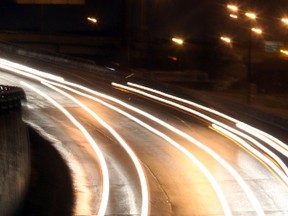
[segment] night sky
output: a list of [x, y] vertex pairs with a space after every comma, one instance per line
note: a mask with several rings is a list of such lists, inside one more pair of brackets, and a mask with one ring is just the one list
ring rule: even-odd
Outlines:
[[[78, 32], [92, 31], [101, 34], [120, 34], [123, 32], [124, 18], [124, 8], [123, 4], [124, 0], [86, 0], [86, 5], [17, 5], [14, 0], [0, 0], [0, 12], [1, 16], [0, 23], [0, 29], [5, 30], [39, 31], [48, 32]], [[210, 39], [217, 37], [223, 33], [228, 33], [236, 28], [229, 18], [226, 5], [230, 1], [220, 0], [176, 0], [147, 0], [148, 4], [147, 15], [147, 22], [151, 37], [168, 38], [177, 35], [191, 40]], [[257, 24], [263, 28], [268, 37], [273, 37], [274, 33], [278, 33], [283, 25], [281, 26], [280, 18], [288, 14], [288, 0], [260, 0], [252, 0], [252, 6], [260, 17]], [[99, 22], [97, 26], [91, 26], [86, 19], [87, 16], [94, 16], [98, 18]], [[248, 0], [242, 0], [238, 7], [243, 9], [247, 8]], [[242, 28], [245, 24], [241, 25], [237, 24]]]

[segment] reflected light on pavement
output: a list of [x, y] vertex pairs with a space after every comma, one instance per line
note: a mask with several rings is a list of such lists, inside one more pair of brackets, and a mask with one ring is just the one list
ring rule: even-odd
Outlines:
[[98, 211], [97, 215], [102, 216], [104, 216], [106, 211], [109, 195], [109, 175], [107, 165], [103, 155], [100, 149], [91, 136], [87, 131], [70, 113], [63, 107], [53, 99], [44, 93], [30, 85], [24, 82], [21, 82], [21, 84], [27, 87], [36, 93], [40, 95], [46, 99], [62, 112], [66, 115], [73, 124], [81, 131], [88, 141], [98, 157], [100, 164], [102, 172], [103, 184], [102, 194], [100, 206], [98, 210]]

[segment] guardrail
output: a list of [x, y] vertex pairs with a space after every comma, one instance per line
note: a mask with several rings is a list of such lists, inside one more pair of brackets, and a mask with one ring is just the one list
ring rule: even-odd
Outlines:
[[25, 92], [21, 88], [13, 86], [8, 86], [0, 85], [0, 113], [5, 112], [10, 110], [19, 109], [21, 106], [21, 100], [26, 100], [26, 97]]

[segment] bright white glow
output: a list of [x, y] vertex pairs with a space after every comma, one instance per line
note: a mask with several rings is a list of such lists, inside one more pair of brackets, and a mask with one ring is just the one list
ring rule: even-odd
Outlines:
[[7, 66], [8, 67], [3, 67], [3, 69], [11, 67], [12, 68], [30, 73], [37, 76], [51, 80], [62, 82], [65, 80], [61, 77], [48, 73], [37, 70], [34, 69], [20, 64], [15, 63], [5, 59], [0, 58], [0, 64]]
[[256, 17], [256, 14], [249, 12], [248, 12], [244, 14], [246, 15], [246, 16], [251, 19], [256, 19], [257, 15]]
[[[149, 94], [145, 92], [118, 84], [112, 83], [112, 85], [131, 91], [145, 96], [153, 99], [170, 105], [186, 111], [202, 118], [210, 122], [218, 125], [248, 140], [254, 144], [277, 162], [283, 171], [288, 175], [288, 171], [287, 167], [279, 157], [267, 148], [261, 144], [251, 137], [239, 131], [234, 129], [231, 127], [204, 114], [197, 111], [171, 101]], [[275, 171], [275, 166], [272, 166], [274, 167], [270, 167], [277, 173], [279, 173], [279, 168], [277, 168], [277, 166]], [[282, 179], [288, 186], [288, 179], [286, 178], [282, 178]], [[251, 147], [255, 152], [256, 150], [251, 145]]]
[[288, 18], [282, 18], [281, 21], [286, 24], [288, 24]]
[[234, 14], [230, 14], [229, 16], [234, 19], [237, 19], [238, 17], [238, 16]]
[[[139, 109], [121, 101], [117, 99], [110, 97], [87, 88], [73, 83], [69, 83], [69, 85], [76, 87], [88, 92], [112, 101], [117, 103], [123, 106], [128, 109], [132, 110], [152, 120], [174, 132], [183, 137], [189, 141], [205, 151], [221, 164], [236, 180], [243, 189], [247, 195], [255, 209], [258, 215], [264, 215], [263, 210], [261, 206], [252, 191], [238, 173], [225, 161], [217, 154], [212, 150], [203, 144], [182, 131], [163, 121], [154, 116], [151, 115]], [[91, 96], [87, 95], [88, 98], [89, 96], [92, 100]], [[67, 82], [64, 83], [68, 84]]]
[[67, 93], [45, 82], [41, 82], [45, 85], [70, 99], [81, 107], [87, 112], [104, 127], [111, 133], [127, 152], [132, 160], [135, 166], [140, 180], [142, 195], [142, 209], [141, 216], [147, 216], [148, 214], [149, 209], [149, 205], [148, 201], [149, 197], [147, 182], [145, 174], [140, 162], [136, 155], [133, 151], [121, 136], [109, 125], [104, 121], [94, 112], [89, 108], [74, 97]]
[[93, 17], [87, 17], [87, 21], [88, 20], [94, 23], [97, 23], [97, 19]]
[[237, 123], [236, 126], [241, 129], [250, 134], [265, 142], [288, 158], [288, 146], [276, 138], [268, 134], [253, 127], [246, 124], [241, 123]]
[[251, 30], [256, 33], [258, 34], [262, 34], [262, 30], [258, 28], [252, 28]]
[[[262, 131], [244, 123], [231, 117], [213, 109], [204, 106], [188, 100], [171, 95], [163, 92], [134, 83], [128, 82], [127, 84], [134, 87], [158, 94], [165, 97], [193, 106], [206, 111], [207, 112], [212, 113], [223, 118], [228, 120], [236, 124], [236, 126], [240, 128], [250, 134], [265, 142], [278, 151], [287, 157], [288, 147], [287, 145], [278, 139], [269, 134]], [[262, 134], [262, 136], [257, 136], [257, 134]], [[269, 140], [266, 139], [268, 138]]]
[[231, 4], [227, 5], [227, 8], [235, 12], [238, 11], [238, 7], [234, 5], [229, 5]]
[[180, 45], [182, 45], [184, 42], [182, 39], [178, 38], [172, 38], [172, 41]]
[[221, 40], [227, 43], [231, 43], [231, 39], [228, 37], [222, 37], [224, 36], [220, 37]]
[[280, 52], [286, 55], [288, 55], [288, 50], [282, 50], [281, 48]]
[[99, 209], [97, 215], [102, 216], [104, 216], [106, 211], [109, 195], [109, 175], [107, 165], [103, 155], [97, 144], [95, 142], [91, 136], [87, 131], [70, 113], [63, 107], [53, 99], [44, 93], [30, 85], [24, 82], [19, 82], [23, 85], [34, 91], [36, 93], [40, 95], [46, 99], [57, 108], [66, 115], [73, 124], [81, 131], [88, 141], [95, 152], [99, 160], [101, 169], [102, 171], [103, 185], [101, 201]]
[[[77, 94], [85, 97], [102, 104], [107, 107], [127, 117], [133, 121], [164, 139], [173, 146], [180, 151], [185, 154], [188, 158], [194, 162], [207, 178], [211, 184], [222, 206], [224, 212], [226, 216], [232, 215], [230, 208], [222, 191], [220, 187], [217, 182], [212, 175], [207, 169], [196, 157], [183, 147], [172, 139], [163, 133], [150, 126], [139, 119], [116, 107], [99, 99], [92, 96], [63, 85], [54, 83], [56, 84], [52, 84], [65, 89]], [[107, 95], [100, 93], [79, 85], [72, 83], [66, 83], [66, 84], [74, 86], [81, 89], [89, 92], [95, 95], [99, 96], [117, 103], [122, 105], [127, 108], [131, 106], [117, 99]]]

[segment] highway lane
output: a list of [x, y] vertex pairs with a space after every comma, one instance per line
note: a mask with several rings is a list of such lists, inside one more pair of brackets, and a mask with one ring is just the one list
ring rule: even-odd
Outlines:
[[[121, 134], [133, 149], [140, 159], [143, 165], [148, 182], [150, 195], [149, 200], [150, 215], [223, 215], [224, 213], [214, 188], [200, 169], [184, 154], [166, 141], [141, 126], [130, 119], [90, 100], [77, 96], [80, 100], [100, 115], [110, 125], [118, 131], [122, 131]], [[110, 83], [95, 86], [94, 90], [100, 87], [101, 91], [106, 91], [136, 106], [155, 114], [158, 118], [168, 121], [187, 134], [196, 138], [222, 157], [226, 161], [234, 167], [254, 193], [266, 214], [270, 215], [277, 214], [284, 215], [288, 212], [285, 203], [287, 196], [287, 189], [276, 176], [268, 170], [265, 166], [244, 150], [230, 140], [210, 129], [197, 118], [185, 115], [169, 108], [155, 104], [140, 97], [116, 91], [108, 87]], [[116, 141], [76, 105], [60, 95], [50, 91], [45, 86], [45, 90], [68, 108], [70, 112], [79, 119], [98, 142], [103, 143], [102, 149], [105, 153], [109, 167], [113, 184], [112, 191], [109, 198], [109, 202], [106, 214], [141, 214], [141, 197], [137, 175], [122, 149], [115, 146]], [[180, 136], [138, 114], [133, 113], [138, 118], [166, 134], [198, 158], [212, 174], [221, 188], [234, 215], [256, 215], [256, 211], [245, 193], [231, 174], [204, 150], [197, 147]], [[48, 104], [45, 100], [29, 90], [25, 90], [34, 98], [37, 109], [41, 110]], [[74, 137], [76, 144], [81, 142], [78, 135], [74, 136], [77, 130], [73, 126], [73, 130], [69, 129], [70, 133], [65, 133], [60, 136], [55, 133], [56, 138], [63, 139], [70, 137]], [[52, 118], [60, 127], [67, 124], [64, 119], [59, 124], [59, 117], [50, 111], [46, 118]], [[123, 194], [130, 190], [135, 198], [133, 203], [128, 199], [123, 199]], [[89, 148], [85, 144], [84, 151], [91, 156]], [[115, 185], [121, 175], [124, 183]], [[98, 167], [95, 177], [99, 181], [100, 172]], [[37, 84], [37, 88], [43, 89], [43, 87]], [[49, 120], [43, 122], [44, 127]], [[94, 166], [98, 158], [94, 158]], [[33, 109], [33, 104], [30, 104], [30, 109]], [[97, 210], [97, 206], [90, 205]], [[126, 107], [124, 110], [131, 113]], [[89, 163], [84, 159], [83, 163]], [[37, 118], [33, 121], [37, 123]], [[98, 202], [100, 200], [98, 192]], [[90, 78], [89, 83], [93, 82]]]

